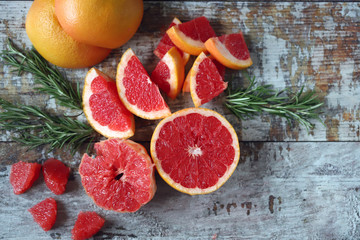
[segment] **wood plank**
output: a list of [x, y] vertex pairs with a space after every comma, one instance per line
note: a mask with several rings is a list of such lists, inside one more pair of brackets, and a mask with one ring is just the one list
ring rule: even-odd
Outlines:
[[[222, 105], [224, 95], [203, 106], [215, 110], [226, 116], [234, 125], [242, 141], [360, 141], [360, 86], [359, 82], [360, 54], [358, 33], [360, 29], [359, 19], [360, 11], [359, 3], [298, 3], [210, 2], [145, 2], [144, 18], [141, 26], [134, 38], [122, 47], [113, 51], [111, 55], [97, 67], [111, 76], [115, 76], [116, 66], [123, 52], [129, 47], [133, 48], [149, 72], [153, 69], [158, 61], [152, 52], [171, 19], [176, 16], [185, 21], [201, 15], [208, 17], [217, 34], [243, 31], [249, 46], [254, 64], [248, 71], [262, 83], [273, 84], [275, 88], [289, 88], [297, 91], [303, 84], [308, 89], [316, 89], [325, 103], [321, 117], [325, 123], [325, 127], [318, 123], [315, 130], [308, 133], [304, 127], [296, 125], [290, 126], [282, 119], [265, 114], [252, 120], [239, 121], [234, 117]], [[0, 63], [0, 97], [29, 104], [38, 104], [57, 112], [64, 110], [46, 96], [34, 92], [32, 79], [30, 75], [17, 76], [10, 72], [10, 68]], [[5, 49], [5, 38], [10, 37], [23, 46], [31, 46], [24, 29], [25, 16], [32, 2], [22, 1], [14, 2], [0, 1], [0, 48]], [[140, 141], [148, 141], [157, 122], [137, 119], [137, 132], [133, 139]], [[172, 111], [193, 106], [189, 93], [173, 101], [167, 100]], [[88, 69], [80, 70], [63, 70], [72, 81], [82, 81]], [[227, 71], [227, 78], [235, 74], [234, 85], [243, 86], [247, 83], [237, 71]], [[7, 136], [2, 140], [10, 140]]]
[[[156, 239], [163, 237], [167, 239], [234, 239], [356, 239], [360, 238], [360, 227], [359, 209], [360, 203], [359, 192], [360, 166], [357, 159], [360, 154], [360, 143], [241, 143], [241, 159], [238, 167], [227, 183], [214, 193], [201, 196], [188, 196], [173, 189], [157, 176], [158, 190], [153, 200], [134, 214], [125, 214], [102, 210], [94, 205], [92, 201], [85, 193], [81, 185], [78, 173], [73, 170], [65, 194], [56, 196], [47, 189], [42, 179], [39, 179], [29, 191], [21, 195], [14, 195], [8, 181], [11, 158], [1, 163], [0, 172], [0, 223], [1, 227], [0, 238], [9, 239], [49, 239], [53, 238], [70, 239], [70, 233], [78, 212], [87, 210], [96, 211], [106, 219], [105, 227], [96, 235], [95, 239], [123, 238]], [[53, 229], [45, 233], [33, 221], [27, 209], [47, 197], [54, 197], [59, 203], [58, 219]]]

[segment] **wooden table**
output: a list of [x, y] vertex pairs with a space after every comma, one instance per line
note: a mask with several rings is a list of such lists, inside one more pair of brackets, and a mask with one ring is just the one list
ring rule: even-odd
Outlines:
[[[226, 184], [214, 193], [201, 196], [189, 196], [172, 189], [157, 175], [158, 189], [154, 199], [136, 213], [124, 214], [102, 210], [95, 205], [82, 188], [77, 168], [81, 158], [80, 152], [73, 156], [61, 150], [46, 153], [46, 147], [28, 151], [22, 146], [12, 141], [9, 133], [2, 131], [0, 141], [0, 239], [70, 239], [70, 232], [79, 211], [94, 210], [106, 219], [105, 225], [94, 239], [264, 239], [360, 239], [360, 41], [360, 4], [349, 2], [276, 2], [166, 1], [146, 1], [143, 22], [135, 36], [125, 45], [113, 52], [98, 68], [114, 77], [117, 64], [123, 52], [131, 46], [149, 72], [153, 69], [158, 60], [152, 53], [165, 29], [175, 15], [184, 22], [202, 15], [207, 16], [217, 35], [243, 31], [249, 47], [254, 64], [248, 71], [261, 83], [272, 84], [276, 88], [289, 88], [297, 91], [303, 84], [308, 89], [315, 89], [324, 102], [322, 118], [326, 126], [316, 123], [316, 129], [309, 132], [297, 124], [290, 126], [282, 119], [265, 114], [250, 120], [238, 121], [222, 104], [223, 98], [219, 97], [204, 106], [222, 113], [234, 126], [239, 136], [241, 151], [241, 159], [236, 171]], [[65, 195], [56, 196], [49, 191], [41, 179], [27, 192], [21, 195], [14, 195], [8, 179], [11, 165], [19, 160], [42, 162], [50, 157], [56, 157], [72, 167], [72, 172]], [[32, 76], [27, 74], [18, 76], [0, 62], [0, 98], [39, 106], [53, 112], [65, 111], [47, 96], [34, 91]], [[31, 44], [26, 35], [24, 21], [32, 1], [0, 1], [0, 48], [4, 50], [6, 37], [11, 37], [18, 44], [30, 48]], [[27, 209], [47, 197], [54, 197], [59, 203], [58, 217], [54, 229], [44, 233], [33, 221]], [[136, 134], [132, 139], [147, 146], [157, 121], [147, 121], [136, 118]], [[190, 95], [186, 94], [168, 103], [172, 111], [192, 106]], [[81, 83], [88, 69], [74, 70], [63, 70], [72, 81]], [[240, 86], [246, 85], [246, 81], [237, 71], [228, 71], [227, 76], [236, 75], [234, 82]]]

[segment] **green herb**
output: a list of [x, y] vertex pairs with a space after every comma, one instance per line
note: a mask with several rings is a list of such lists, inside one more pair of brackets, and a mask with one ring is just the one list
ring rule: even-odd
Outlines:
[[87, 142], [89, 147], [91, 143], [97, 135], [92, 128], [88, 125], [70, 117], [63, 117], [53, 116], [42, 110], [37, 107], [18, 104], [13, 104], [1, 98], [0, 99], [0, 105], [3, 110], [0, 114], [0, 129], [12, 131], [19, 133], [19, 137], [14, 137], [14, 140], [19, 142], [31, 148], [34, 148], [42, 145], [49, 144], [49, 152], [56, 148], [62, 148], [66, 146], [70, 149], [72, 154], [73, 154], [80, 148], [82, 144]]
[[232, 92], [229, 87], [229, 94], [226, 98], [225, 102], [225, 106], [232, 111], [235, 115], [241, 119], [248, 118], [261, 113], [265, 112], [286, 118], [287, 121], [295, 120], [307, 128], [307, 130], [315, 128], [313, 124], [308, 120], [312, 119], [316, 119], [322, 122], [316, 111], [323, 103], [318, 100], [314, 91], [304, 92], [304, 87], [302, 87], [298, 93], [291, 93], [286, 96], [283, 93], [287, 91], [287, 89], [277, 91], [271, 88], [271, 85], [256, 85], [255, 77], [251, 78], [245, 73], [250, 82], [249, 86], [245, 89], [238, 89]]
[[34, 82], [40, 86], [35, 88], [36, 90], [48, 94], [52, 97], [55, 98], [60, 105], [73, 109], [80, 110], [82, 109], [82, 98], [79, 83], [77, 83], [75, 88], [73, 87], [71, 82], [64, 77], [57, 68], [49, 65], [47, 61], [38, 54], [34, 49], [30, 50], [20, 50], [14, 45], [9, 38], [7, 46], [8, 50], [2, 51], [0, 56], [6, 64], [14, 67], [14, 72], [18, 72], [19, 75], [26, 71], [34, 75]]

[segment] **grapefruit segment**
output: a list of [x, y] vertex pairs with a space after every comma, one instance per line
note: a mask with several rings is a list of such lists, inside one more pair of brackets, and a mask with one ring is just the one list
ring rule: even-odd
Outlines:
[[161, 177], [171, 186], [177, 190], [191, 195], [211, 193], [220, 187], [227, 181], [234, 171], [238, 163], [240, 155], [239, 142], [235, 131], [228, 121], [219, 114], [211, 110], [199, 108], [187, 108], [179, 111], [164, 119], [159, 123], [154, 132], [150, 143], [151, 155], [158, 171]]
[[227, 88], [227, 83], [223, 81], [223, 78], [218, 71], [216, 66], [212, 60], [203, 53], [201, 53], [197, 58], [194, 63], [191, 69], [190, 74], [190, 90], [191, 96], [195, 106], [196, 107], [208, 102], [221, 93]]
[[209, 39], [205, 42], [205, 46], [212, 56], [225, 66], [229, 68], [237, 70], [244, 69], [252, 65], [252, 60], [251, 60], [249, 51], [246, 44], [242, 32], [239, 33], [229, 34], [218, 37], [213, 37]]
[[117, 70], [116, 83], [119, 96], [122, 101], [128, 110], [139, 117], [146, 119], [160, 119], [170, 115], [171, 113], [168, 106], [161, 95], [158, 87], [150, 78], [140, 61], [131, 49], [128, 49], [122, 56], [119, 64]]
[[95, 68], [91, 68], [88, 72], [85, 78], [85, 82], [83, 90], [83, 110], [90, 125], [98, 132], [102, 135], [108, 138], [129, 138], [134, 134], [135, 128], [134, 118], [131, 112], [129, 112], [120, 99], [117, 92], [116, 82], [105, 74]]
[[94, 201], [98, 206], [102, 208], [119, 212], [135, 212], [143, 205], [150, 201], [154, 195], [156, 187], [153, 168], [154, 166], [144, 147], [130, 140], [111, 139], [94, 144], [98, 157], [92, 158], [85, 153], [82, 159], [79, 170], [83, 187], [87, 193]]
[[32, 215], [34, 219], [34, 221], [38, 223], [41, 228], [45, 231], [49, 231], [53, 226], [56, 220], [57, 212], [57, 205], [56, 201], [52, 198], [48, 198], [37, 204], [28, 210]]
[[166, 93], [170, 98], [175, 99], [179, 93], [183, 84], [184, 78], [184, 74], [185, 68], [182, 57], [175, 46], [168, 51], [157, 65], [151, 75], [151, 80], [158, 85], [158, 87]]
[[103, 226], [105, 222], [105, 220], [95, 212], [80, 212], [76, 221], [74, 227], [71, 232], [72, 234], [72, 239], [77, 240], [84, 240], [89, 238], [96, 234]]
[[41, 168], [41, 164], [35, 163], [29, 163], [20, 161], [12, 165], [10, 175], [10, 182], [13, 188], [13, 192], [16, 194], [21, 194], [27, 191], [39, 177]]
[[202, 16], [203, 17], [196, 18], [188, 22], [173, 26], [167, 30], [167, 33], [172, 42], [181, 50], [192, 55], [198, 55], [202, 52], [207, 51], [204, 44], [209, 38], [216, 37], [215, 33], [206, 17]]
[[65, 165], [60, 161], [56, 159], [52, 158], [49, 158], [51, 159], [46, 160], [43, 165], [43, 173], [45, 182], [47, 186], [54, 194], [59, 195], [65, 192], [66, 184], [67, 184], [70, 171], [70, 168]]
[[[173, 47], [176, 47], [174, 43], [172, 42], [167, 33], [165, 33], [163, 37], [161, 39], [157, 47], [154, 51], [154, 53], [158, 58], [162, 59], [167, 52]], [[190, 57], [190, 55], [189, 54], [182, 51], [178, 48], [177, 49], [182, 57], [185, 66], [188, 61]], [[173, 26], [181, 24], [181, 22], [179, 19], [175, 17], [170, 25], [168, 29], [169, 29]]]

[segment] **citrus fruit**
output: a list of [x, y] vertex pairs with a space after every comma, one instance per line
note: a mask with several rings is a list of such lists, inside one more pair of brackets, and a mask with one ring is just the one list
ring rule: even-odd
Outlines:
[[134, 114], [145, 119], [160, 119], [170, 115], [171, 113], [169, 108], [160, 93], [158, 86], [152, 82], [149, 76], [140, 61], [131, 49], [128, 49], [122, 56], [117, 69], [116, 84], [120, 98], [128, 110], [129, 110]]
[[188, 22], [173, 26], [167, 31], [167, 33], [171, 40], [177, 47], [183, 51], [192, 55], [198, 55], [202, 52], [207, 52], [204, 44], [209, 38], [217, 36], [216, 35], [207, 18], [203, 16], [202, 17], [196, 18]]
[[238, 70], [246, 68], [252, 65], [252, 60], [251, 60], [249, 51], [246, 44], [242, 32], [239, 33], [229, 34], [218, 37], [213, 37], [207, 40], [205, 43], [206, 48], [210, 53], [213, 56], [221, 63], [225, 66], [229, 68]]
[[184, 74], [185, 68], [182, 57], [176, 47], [172, 47], [164, 56], [157, 65], [153, 71], [151, 75], [151, 80], [158, 85], [158, 87], [166, 93], [170, 98], [175, 99], [179, 93], [183, 84], [184, 78]]
[[14, 193], [17, 194], [21, 194], [30, 189], [33, 184], [37, 179], [40, 175], [41, 165], [37, 163], [28, 163], [20, 161], [12, 165], [10, 175], [10, 182], [13, 188]]
[[105, 209], [121, 212], [135, 212], [143, 205], [151, 200], [156, 190], [156, 185], [154, 175], [154, 166], [144, 147], [130, 140], [123, 140], [114, 138], [94, 144], [97, 155], [94, 159], [85, 154], [82, 159], [79, 170], [83, 187], [87, 193], [94, 201], [97, 205]]
[[194, 63], [191, 69], [190, 74], [190, 90], [191, 96], [195, 106], [196, 107], [208, 102], [212, 99], [217, 96], [224, 91], [227, 87], [227, 83], [223, 81], [223, 77], [220, 74], [216, 66], [212, 60], [203, 53], [201, 53], [197, 58]]
[[[167, 52], [173, 47], [176, 45], [172, 42], [167, 33], [165, 33], [161, 39], [157, 47], [154, 51], [154, 54], [161, 59], [162, 59]], [[179, 52], [182, 56], [183, 57], [184, 65], [187, 63], [190, 57], [191, 56], [187, 53], [185, 53], [178, 48], [177, 48]], [[177, 18], [175, 17], [170, 25], [168, 29], [169, 29], [173, 26], [180, 24], [181, 24], [181, 21]]]
[[91, 68], [86, 75], [83, 91], [83, 110], [90, 125], [98, 132], [102, 135], [108, 138], [126, 138], [130, 137], [134, 134], [135, 128], [134, 118], [131, 112], [128, 111], [121, 101], [117, 92], [116, 82], [108, 76], [95, 68]]
[[164, 119], [159, 123], [154, 132], [151, 141], [151, 153], [153, 160], [160, 175], [168, 184], [177, 190], [192, 195], [209, 193], [215, 191], [225, 183], [234, 171], [238, 163], [240, 154], [238, 138], [235, 131], [228, 121], [219, 114], [211, 110], [199, 108], [187, 108], [179, 111]]
[[28, 210], [32, 215], [35, 222], [38, 223], [41, 228], [45, 231], [49, 231], [53, 226], [56, 220], [57, 212], [57, 205], [56, 201], [52, 198], [47, 198], [34, 206]]
[[91, 66], [97, 64], [107, 57], [111, 50], [111, 49], [102, 48], [82, 43], [76, 41], [67, 34], [65, 32], [61, 27], [54, 13], [54, 0], [35, 0], [32, 4], [28, 12], [26, 19], [26, 31], [29, 38], [36, 50], [49, 62], [58, 66], [66, 68], [82, 68]]
[[47, 186], [54, 194], [59, 195], [65, 192], [65, 188], [68, 181], [69, 174], [70, 172], [70, 168], [68, 167], [60, 161], [56, 159], [52, 158], [46, 160], [43, 165], [43, 173], [45, 182]]
[[72, 239], [77, 240], [84, 240], [89, 238], [96, 234], [103, 226], [105, 222], [105, 220], [95, 212], [80, 212], [75, 223], [74, 227], [71, 232], [72, 234]]
[[[209, 58], [212, 60], [216, 67], [219, 73], [222, 78], [223, 80], [225, 76], [225, 66], [220, 63], [214, 58], [210, 55]], [[182, 92], [190, 92], [190, 84], [191, 68], [186, 77], [183, 85]]]
[[143, 15], [143, 0], [109, 0], [105, 1], [91, 0], [55, 0], [55, 12], [58, 19], [65, 32], [78, 41], [87, 44], [101, 47], [114, 49], [119, 47], [128, 41], [136, 32], [141, 22]]

